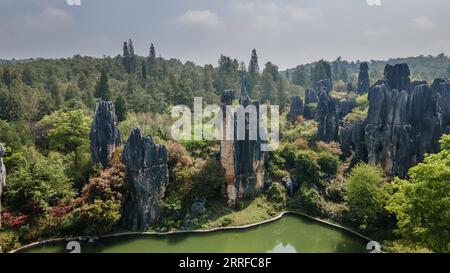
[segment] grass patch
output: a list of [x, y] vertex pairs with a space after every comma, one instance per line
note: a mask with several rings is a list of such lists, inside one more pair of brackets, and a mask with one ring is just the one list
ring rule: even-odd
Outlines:
[[223, 204], [223, 202], [213, 201], [209, 204], [208, 209], [210, 221], [202, 226], [202, 228], [211, 228], [229, 226], [240, 226], [259, 222], [273, 218], [279, 211], [274, 208], [272, 204], [268, 201], [266, 196], [261, 196], [251, 200], [243, 200], [241, 203], [241, 209], [232, 209]]

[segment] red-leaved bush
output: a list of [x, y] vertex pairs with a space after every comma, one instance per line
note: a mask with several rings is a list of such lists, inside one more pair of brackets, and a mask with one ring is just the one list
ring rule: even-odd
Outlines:
[[72, 211], [73, 209], [74, 208], [70, 205], [67, 205], [63, 203], [62, 203], [56, 207], [52, 208], [51, 213], [52, 216], [57, 217], [62, 217], [66, 215]]
[[21, 226], [26, 222], [27, 218], [27, 216], [21, 213], [19, 213], [16, 215], [13, 214], [13, 213], [6, 211], [2, 213], [2, 218], [1, 216], [2, 223], [4, 226], [12, 228], [16, 228]]

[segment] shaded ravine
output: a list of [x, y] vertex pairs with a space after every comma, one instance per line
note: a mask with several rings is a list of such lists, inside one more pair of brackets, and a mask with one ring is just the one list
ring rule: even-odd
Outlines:
[[[216, 228], [205, 230], [175, 231], [169, 232], [128, 232], [89, 237], [84, 236], [68, 238], [61, 238], [46, 240], [27, 245], [10, 252], [68, 252], [65, 248], [65, 242], [74, 241], [80, 241], [85, 252], [209, 252], [335, 252], [367, 252], [366, 245], [371, 239], [347, 228], [297, 212], [286, 211], [271, 219], [257, 223], [243, 226]], [[90, 239], [99, 240], [94, 243], [87, 243]], [[211, 240], [217, 240], [212, 245]]]

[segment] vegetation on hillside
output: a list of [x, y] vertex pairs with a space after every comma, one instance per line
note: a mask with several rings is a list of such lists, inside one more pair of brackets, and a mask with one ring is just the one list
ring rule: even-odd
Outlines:
[[[313, 65], [304, 65], [286, 73], [279, 72], [275, 64], [268, 62], [260, 72], [256, 50], [252, 51], [248, 68], [243, 62], [221, 55], [217, 65], [199, 66], [191, 62], [182, 63], [178, 60], [156, 57], [156, 49], [152, 43], [147, 57], [135, 55], [132, 40], [124, 42], [122, 54], [115, 57], [93, 58], [76, 55], [68, 59], [17, 61], [0, 65], [0, 141], [6, 148], [5, 164], [8, 171], [7, 184], [3, 197], [2, 226], [0, 233], [0, 245], [5, 252], [26, 243], [48, 237], [106, 233], [120, 228], [121, 208], [127, 196], [125, 168], [119, 159], [121, 151], [117, 151], [110, 166], [104, 169], [92, 163], [89, 147], [89, 132], [96, 100], [106, 99], [114, 101], [122, 136], [125, 140], [135, 126], [140, 126], [144, 132], [168, 147], [170, 181], [164, 200], [164, 216], [161, 222], [151, 228], [161, 230], [239, 225], [267, 219], [286, 209], [296, 210], [344, 224], [364, 233], [386, 241], [392, 250], [430, 250], [438, 252], [448, 252], [450, 218], [448, 194], [450, 177], [450, 137], [444, 136], [441, 142], [442, 152], [427, 156], [426, 160], [410, 170], [409, 179], [391, 181], [375, 166], [361, 163], [349, 169], [351, 159], [342, 160], [339, 144], [316, 141], [317, 121], [300, 119], [293, 123], [286, 121], [288, 100], [294, 95], [304, 96], [304, 90], [319, 79], [332, 78], [334, 83], [333, 97], [356, 96], [357, 106], [345, 119], [349, 121], [362, 120], [367, 115], [368, 97], [344, 93], [344, 81], [353, 80], [357, 65], [339, 59], [331, 63], [322, 60]], [[194, 96], [202, 96], [205, 103], [218, 103], [222, 91], [228, 89], [240, 90], [241, 80], [245, 77], [248, 81], [251, 98], [281, 106], [281, 144], [277, 151], [270, 153], [267, 168], [272, 184], [264, 194], [253, 200], [245, 200], [234, 209], [227, 208], [223, 197], [225, 182], [223, 169], [217, 158], [219, 143], [211, 141], [190, 141], [174, 142], [170, 137], [171, 119], [169, 113], [171, 106], [179, 104], [192, 104]], [[414, 76], [427, 79], [437, 76], [446, 76], [449, 61], [447, 56], [409, 58]], [[191, 205], [200, 197], [207, 198], [206, 213], [202, 215], [191, 214]], [[290, 197], [280, 182], [288, 176], [298, 183], [298, 191]], [[371, 65], [371, 79], [380, 78], [382, 62], [373, 61]]]

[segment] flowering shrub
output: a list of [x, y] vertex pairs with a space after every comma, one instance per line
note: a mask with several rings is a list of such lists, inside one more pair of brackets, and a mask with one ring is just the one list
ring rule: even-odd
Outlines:
[[27, 218], [27, 216], [21, 213], [17, 214], [19, 215], [14, 215], [13, 213], [6, 211], [2, 213], [1, 221], [2, 219], [2, 224], [10, 228], [17, 228], [21, 226], [26, 222]]
[[51, 212], [49, 213], [54, 217], [62, 217], [68, 214], [68, 213], [72, 211], [72, 207], [71, 205], [67, 205], [63, 203], [62, 202], [59, 206], [52, 208]]

